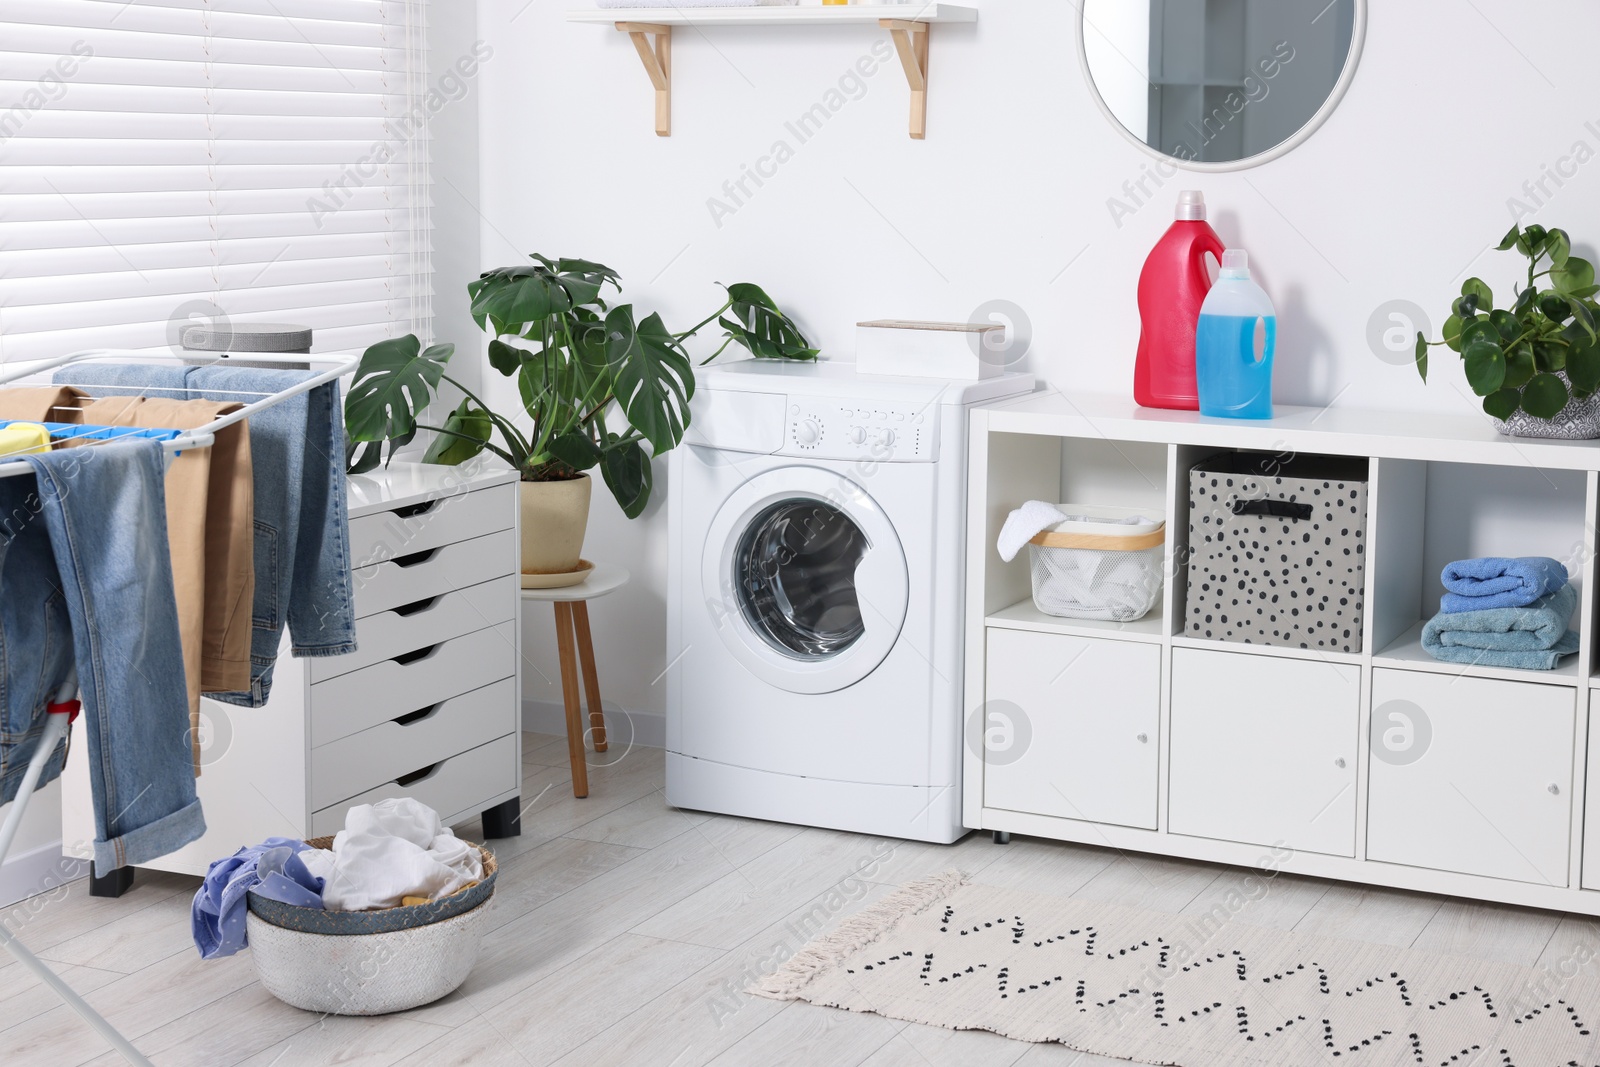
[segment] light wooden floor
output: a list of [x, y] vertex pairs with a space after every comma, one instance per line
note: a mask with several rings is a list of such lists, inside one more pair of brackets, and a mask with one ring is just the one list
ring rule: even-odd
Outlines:
[[[480, 963], [461, 991], [433, 1006], [382, 1019], [319, 1018], [278, 1003], [256, 983], [248, 956], [200, 962], [189, 938], [188, 907], [197, 879], [140, 872], [135, 890], [120, 900], [90, 899], [82, 881], [61, 895], [16, 905], [3, 919], [35, 951], [52, 962], [160, 1067], [252, 1065], [526, 1065], [672, 1067], [767, 1065], [1025, 1067], [1099, 1067], [1118, 1062], [976, 1033], [958, 1033], [810, 1006], [746, 997], [742, 986], [810, 937], [805, 918], [831, 923], [906, 880], [957, 866], [992, 884], [1198, 915], [1224, 900], [1245, 877], [1240, 870], [1020, 839], [998, 847], [984, 834], [942, 847], [673, 811], [663, 801], [661, 752], [615, 746], [591, 772], [591, 797], [572, 799], [563, 739], [531, 734], [526, 736], [523, 837], [501, 842], [497, 910]], [[1600, 956], [1600, 926], [1586, 919], [1281, 876], [1233, 921], [1543, 966]], [[0, 1064], [113, 1066], [121, 1061], [4, 952], [0, 954]]]

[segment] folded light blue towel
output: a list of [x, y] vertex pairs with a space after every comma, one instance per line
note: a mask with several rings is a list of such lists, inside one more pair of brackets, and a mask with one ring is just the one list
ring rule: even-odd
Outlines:
[[1569, 575], [1565, 566], [1554, 559], [1542, 557], [1511, 558], [1492, 557], [1458, 561], [1447, 564], [1440, 579], [1448, 591], [1441, 600], [1441, 610], [1445, 612], [1465, 612], [1485, 609], [1523, 607], [1559, 590], [1568, 583]]
[[1447, 612], [1437, 615], [1425, 625], [1422, 635], [1423, 649], [1436, 659], [1449, 662], [1527, 669], [1555, 669], [1561, 657], [1577, 652], [1578, 636], [1567, 629], [1578, 601], [1576, 592], [1569, 583], [1531, 605], [1460, 612]]

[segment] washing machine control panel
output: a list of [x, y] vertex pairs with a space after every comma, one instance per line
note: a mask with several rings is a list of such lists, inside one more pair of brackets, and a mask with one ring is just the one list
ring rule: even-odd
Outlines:
[[790, 396], [787, 411], [787, 435], [779, 454], [833, 460], [857, 460], [883, 462], [931, 462], [936, 460], [939, 407]]

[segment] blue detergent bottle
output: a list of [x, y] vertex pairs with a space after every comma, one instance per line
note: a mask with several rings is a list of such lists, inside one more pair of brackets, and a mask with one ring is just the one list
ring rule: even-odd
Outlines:
[[1253, 419], [1272, 418], [1271, 388], [1276, 330], [1275, 308], [1266, 293], [1251, 279], [1246, 251], [1231, 248], [1223, 253], [1220, 275], [1202, 304], [1196, 338], [1196, 362], [1200, 414], [1207, 416]]

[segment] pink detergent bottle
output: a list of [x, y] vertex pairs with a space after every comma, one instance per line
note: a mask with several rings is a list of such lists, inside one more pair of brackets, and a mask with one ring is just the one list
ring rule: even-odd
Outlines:
[[1199, 408], [1196, 368], [1196, 331], [1201, 307], [1212, 285], [1204, 256], [1208, 251], [1220, 261], [1225, 249], [1222, 241], [1207, 222], [1203, 192], [1191, 190], [1180, 193], [1175, 221], [1153, 249], [1142, 270], [1138, 290], [1141, 331], [1135, 366], [1134, 397], [1140, 406], [1194, 410]]

